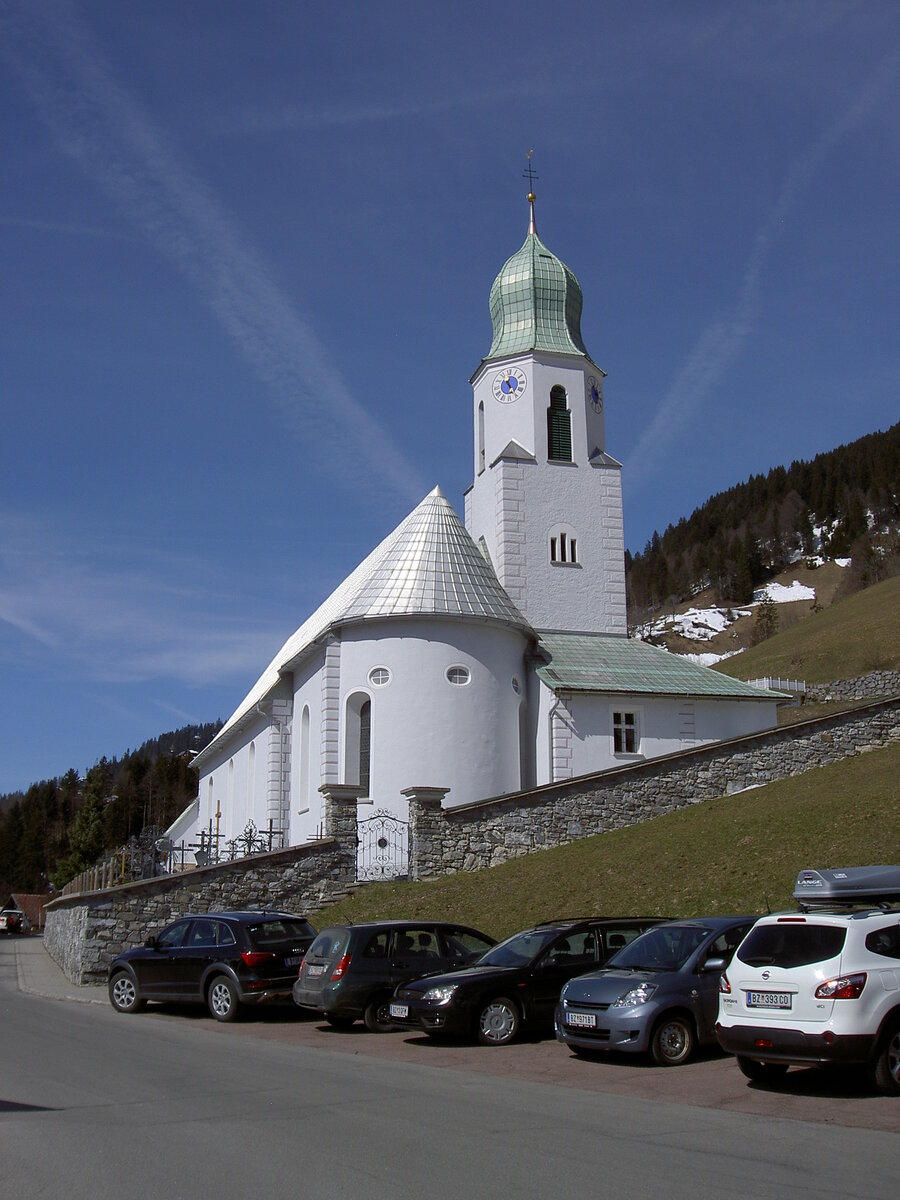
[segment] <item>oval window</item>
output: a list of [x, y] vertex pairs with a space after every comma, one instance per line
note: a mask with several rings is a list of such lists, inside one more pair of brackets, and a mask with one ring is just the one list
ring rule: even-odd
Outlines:
[[465, 666], [459, 665], [455, 665], [448, 668], [446, 672], [446, 677], [449, 682], [456, 686], [464, 686], [469, 683], [471, 678], [469, 670]]
[[391, 681], [391, 673], [386, 667], [376, 667], [371, 670], [368, 676], [368, 679], [371, 685], [378, 687], [386, 686]]

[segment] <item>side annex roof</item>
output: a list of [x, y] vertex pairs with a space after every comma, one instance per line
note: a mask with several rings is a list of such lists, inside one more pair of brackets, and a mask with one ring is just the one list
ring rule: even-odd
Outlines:
[[750, 700], [771, 700], [784, 694], [758, 688], [641, 641], [605, 634], [569, 634], [538, 631], [539, 653], [546, 661], [536, 664], [536, 673], [551, 690], [632, 694], [681, 695]]

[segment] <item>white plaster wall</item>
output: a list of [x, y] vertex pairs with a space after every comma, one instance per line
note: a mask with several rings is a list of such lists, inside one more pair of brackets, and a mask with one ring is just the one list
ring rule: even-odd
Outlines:
[[[535, 628], [587, 632], [626, 633], [624, 542], [621, 472], [617, 465], [589, 466], [589, 455], [605, 448], [604, 414], [595, 413], [586, 399], [586, 379], [601, 374], [586, 359], [576, 356], [524, 355], [484, 365], [474, 379], [474, 403], [477, 470], [478, 407], [485, 404], [485, 470], [477, 475], [466, 497], [466, 525], [475, 540], [484, 537], [498, 577]], [[548, 462], [547, 411], [552, 387], [564, 386], [571, 415], [573, 462]], [[529, 379], [526, 391], [513, 403], [500, 403], [493, 397], [492, 384], [499, 369], [518, 365]], [[578, 565], [551, 564], [548, 539], [559, 525], [577, 531]], [[535, 457], [536, 463], [491, 464], [513, 438]]]
[[[630, 711], [637, 713], [640, 738], [639, 758], [648, 759], [709, 743], [761, 731], [776, 724], [775, 703], [732, 700], [695, 700], [680, 697], [610, 696], [579, 694], [570, 699], [568, 707], [574, 719], [575, 733], [573, 739], [572, 773], [579, 775], [635, 761], [636, 756], [613, 754], [613, 711]], [[693, 737], [685, 738], [685, 702], [694, 706]]]
[[[371, 806], [406, 815], [406, 803], [400, 795], [402, 789], [417, 785], [450, 788], [444, 804], [449, 807], [520, 788], [521, 772], [519, 708], [525, 701], [524, 635], [498, 625], [437, 618], [396, 619], [344, 628], [341, 632], [341, 745], [343, 741], [347, 697], [360, 690], [371, 698]], [[464, 665], [472, 674], [466, 686], [449, 684], [445, 672], [449, 666]], [[386, 667], [392, 675], [389, 685], [375, 688], [368, 680], [374, 667]], [[513, 691], [512, 678], [519, 679], [520, 693]], [[361, 805], [360, 817], [368, 815], [367, 806]]]
[[[266, 773], [269, 749], [269, 718], [261, 714], [251, 724], [231, 737], [218, 751], [198, 780], [199, 811], [196, 823], [184, 836], [185, 841], [196, 841], [201, 830], [218, 830], [220, 847], [243, 831], [251, 818], [263, 832], [267, 829], [266, 790]], [[249, 779], [251, 757], [253, 761], [253, 780]], [[256, 752], [251, 756], [251, 744]], [[216, 816], [217, 808], [220, 814], [217, 822]]]
[[[322, 691], [320, 674], [325, 653], [318, 650], [293, 673], [292, 769], [291, 776], [291, 844], [300, 844], [316, 836], [323, 823], [323, 798], [318, 788], [324, 782], [322, 766]], [[308, 756], [302, 754], [302, 715], [305, 707], [310, 710]], [[305, 773], [308, 786], [304, 789], [302, 777]]]

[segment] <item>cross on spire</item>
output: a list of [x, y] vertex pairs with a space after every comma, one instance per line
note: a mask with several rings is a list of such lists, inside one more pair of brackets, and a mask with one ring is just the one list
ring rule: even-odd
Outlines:
[[536, 234], [536, 224], [534, 210], [534, 205], [536, 197], [533, 188], [534, 180], [539, 177], [533, 168], [531, 161], [532, 156], [534, 152], [532, 148], [527, 154], [526, 159], [527, 164], [526, 169], [523, 173], [523, 178], [527, 178], [529, 182], [529, 192], [527, 197], [530, 207], [530, 212], [529, 233]]

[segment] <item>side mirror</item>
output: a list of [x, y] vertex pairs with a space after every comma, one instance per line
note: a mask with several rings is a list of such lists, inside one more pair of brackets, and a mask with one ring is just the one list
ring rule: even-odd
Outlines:
[[157, 949], [157, 939], [155, 935], [151, 935], [151, 936], [147, 938], [144, 944], [145, 948], [152, 949]]
[[720, 974], [726, 970], [728, 963], [724, 957], [708, 958], [702, 967], [703, 973], [715, 972]]

